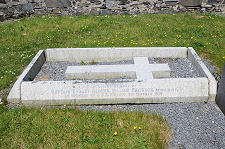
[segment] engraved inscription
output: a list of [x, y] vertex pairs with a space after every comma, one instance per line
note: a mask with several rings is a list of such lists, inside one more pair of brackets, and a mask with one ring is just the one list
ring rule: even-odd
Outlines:
[[163, 88], [145, 87], [139, 86], [135, 84], [97, 84], [93, 86], [86, 84], [87, 85], [81, 84], [83, 85], [76, 85], [69, 89], [56, 90], [52, 90], [51, 93], [57, 96], [62, 96], [72, 98], [136, 98], [144, 98], [156, 96], [157, 97], [162, 97], [167, 95], [171, 93], [178, 93], [180, 89], [176, 88]]

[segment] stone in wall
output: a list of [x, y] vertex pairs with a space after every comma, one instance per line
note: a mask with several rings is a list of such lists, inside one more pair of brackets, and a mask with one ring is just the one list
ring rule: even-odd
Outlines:
[[[137, 14], [160, 13], [175, 13], [189, 11], [193, 11], [193, 6], [195, 7], [194, 9], [205, 12], [218, 11], [219, 9], [216, 4], [218, 0], [0, 0], [0, 21], [10, 18], [16, 18], [21, 17], [25, 15], [32, 15], [30, 14], [39, 15], [53, 14], [62, 15], [105, 15], [116, 14], [114, 15], [123, 14]], [[202, 4], [201, 1], [205, 1]], [[187, 3], [192, 1], [192, 3]], [[206, 3], [207, 1], [210, 3]]]
[[49, 8], [66, 8], [71, 7], [71, 2], [68, 0], [45, 0], [46, 6]]
[[192, 7], [201, 6], [201, 5], [203, 1], [204, 0], [180, 0], [181, 5], [185, 6], [189, 7], [187, 6]]

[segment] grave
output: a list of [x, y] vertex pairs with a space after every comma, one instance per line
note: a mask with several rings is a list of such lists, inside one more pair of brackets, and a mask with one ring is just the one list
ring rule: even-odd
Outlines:
[[7, 99], [11, 103], [21, 103], [28, 106], [57, 105], [68, 104], [74, 105], [91, 104], [114, 104], [137, 103], [154, 103], [177, 102], [192, 102], [215, 101], [217, 86], [217, 82], [202, 61], [193, 48], [179, 47], [144, 47], [122, 48], [65, 48], [40, 50], [15, 83]]

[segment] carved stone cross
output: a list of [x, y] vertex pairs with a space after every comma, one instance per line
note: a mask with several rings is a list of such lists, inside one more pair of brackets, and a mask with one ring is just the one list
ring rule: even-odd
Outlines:
[[120, 65], [102, 65], [82, 66], [68, 66], [66, 71], [65, 73], [66, 77], [68, 80], [75, 79], [87, 79], [91, 80], [102, 79], [114, 79], [124, 77], [133, 78], [138, 80], [139, 81], [144, 81], [155, 78], [169, 78], [170, 76], [170, 72], [171, 72], [169, 67], [168, 64], [149, 64], [148, 58], [146, 57], [134, 57], [134, 64]]

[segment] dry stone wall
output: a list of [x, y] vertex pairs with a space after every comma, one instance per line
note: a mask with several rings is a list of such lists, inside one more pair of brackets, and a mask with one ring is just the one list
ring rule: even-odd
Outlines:
[[194, 9], [200, 11], [209, 11], [207, 12], [216, 11], [220, 11], [218, 5], [220, 0], [0, 0], [0, 21], [3, 21], [4, 19], [21, 17], [27, 15], [33, 15], [31, 14], [38, 15], [54, 14], [65, 15], [100, 15], [121, 14], [135, 14], [158, 13], [173, 13], [189, 11]]

